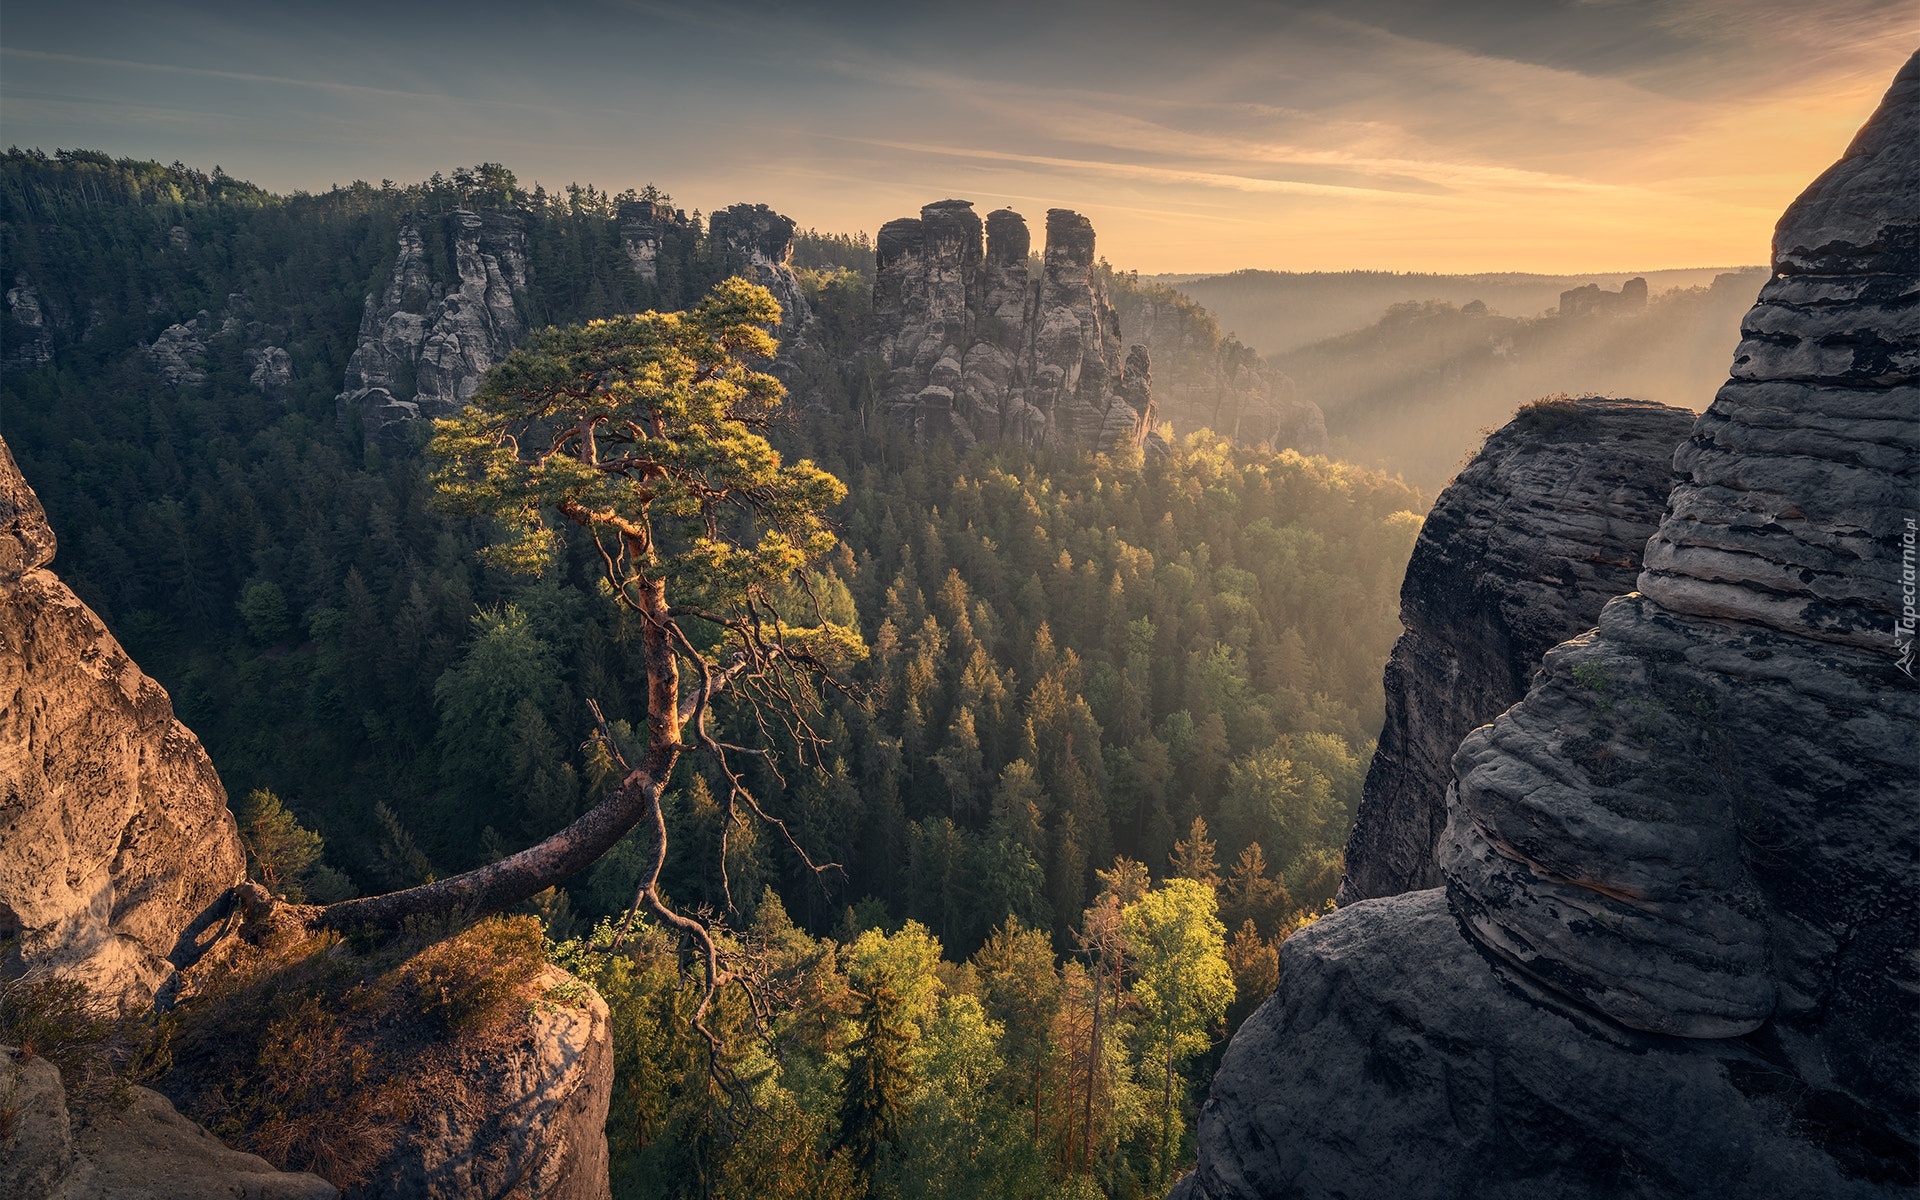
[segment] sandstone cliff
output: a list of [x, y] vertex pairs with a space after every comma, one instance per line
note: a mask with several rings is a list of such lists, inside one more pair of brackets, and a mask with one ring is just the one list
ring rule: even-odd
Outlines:
[[0, 934], [17, 939], [0, 971], [43, 969], [76, 978], [102, 998], [129, 1010], [144, 1008], [172, 974], [183, 951], [182, 935], [209, 913], [245, 872], [240, 839], [214, 768], [194, 735], [175, 719], [167, 693], [132, 662], [97, 617], [48, 569], [56, 544], [40, 505], [0, 441], [0, 847]]
[[1639, 592], [1611, 601], [1594, 631], [1552, 650], [1524, 700], [1464, 740], [1453, 762], [1458, 782], [1439, 856], [1446, 887], [1349, 905], [1285, 944], [1281, 988], [1234, 1038], [1200, 1119], [1198, 1169], [1175, 1191], [1188, 1198], [1276, 1196], [1828, 1197], [1902, 1194], [1920, 1182], [1916, 1034], [1920, 1027], [1920, 823], [1910, 739], [1920, 720], [1920, 689], [1897, 663], [1903, 541], [1920, 472], [1920, 54], [1842, 159], [1787, 210], [1775, 237], [1774, 276], [1746, 321], [1732, 377], [1674, 459], [1683, 476], [1646, 554]]
[[1590, 398], [1533, 405], [1495, 434], [1438, 498], [1417, 539], [1401, 591], [1402, 634], [1385, 670], [1386, 717], [1347, 848], [1340, 904], [1436, 886], [1442, 881], [1432, 855], [1445, 821], [1454, 750], [1469, 730], [1487, 723], [1520, 699], [1546, 650], [1593, 627], [1606, 600], [1633, 588], [1643, 548], [1659, 522], [1674, 481], [1672, 450], [1688, 435], [1694, 413], [1649, 402]]
[[709, 220], [710, 237], [719, 248], [725, 270], [768, 289], [780, 303], [782, 311], [781, 332], [784, 340], [800, 333], [810, 316], [807, 300], [791, 264], [796, 226], [793, 220], [763, 205], [739, 204], [713, 212]]
[[[396, 261], [384, 287], [366, 298], [359, 338], [335, 404], [343, 424], [358, 416], [369, 439], [397, 445], [404, 441], [404, 422], [447, 415], [461, 408], [477, 389], [486, 370], [510, 352], [527, 328], [519, 307], [527, 289], [528, 251], [520, 216], [512, 211], [454, 211], [439, 219], [417, 218], [400, 227]], [[435, 279], [427, 238], [444, 239], [454, 278]]]
[[887, 369], [882, 399], [890, 414], [923, 436], [950, 436], [967, 446], [981, 440], [1104, 451], [1142, 445], [1157, 451], [1147, 352], [1137, 344], [1123, 353], [1119, 323], [1095, 264], [1094, 231], [1085, 217], [1065, 209], [1048, 210], [1044, 256], [1037, 279], [1029, 276], [1030, 231], [1020, 214], [1005, 209], [990, 213], [984, 225], [968, 201], [948, 200], [924, 206], [920, 217], [890, 221], [879, 231], [874, 292], [874, 351]]

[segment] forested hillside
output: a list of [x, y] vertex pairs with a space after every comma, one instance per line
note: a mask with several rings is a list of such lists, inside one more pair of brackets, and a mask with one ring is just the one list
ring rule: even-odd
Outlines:
[[[807, 234], [794, 256], [816, 318], [785, 370], [794, 400], [775, 440], [845, 480], [841, 550], [811, 584], [835, 619], [860, 628], [871, 656], [826, 704], [817, 763], [782, 733], [749, 780], [815, 861], [839, 865], [816, 876], [765, 826], [733, 829], [720, 890], [717, 782], [684, 764], [671, 794], [675, 849], [664, 882], [677, 903], [722, 920], [791, 1001], [771, 1022], [728, 1008], [760, 1105], [790, 1115], [742, 1143], [727, 1132], [738, 1096], [715, 1088], [691, 1044], [688, 986], [658, 930], [611, 956], [593, 923], [630, 905], [641, 847], [629, 842], [539, 905], [561, 956], [613, 1002], [623, 1071], [611, 1132], [618, 1195], [860, 1194], [1048, 1194], [1139, 1194], [1178, 1162], [1188, 1085], [1226, 1027], [1219, 1013], [1173, 1014], [1156, 970], [1195, 980], [1230, 959], [1241, 1018], [1273, 980], [1273, 944], [1327, 902], [1380, 715], [1379, 670], [1397, 630], [1397, 587], [1425, 503], [1405, 484], [1365, 470], [1193, 433], [1156, 463], [914, 444], [874, 413], [870, 367], [860, 359], [872, 254], [864, 238]], [[527, 193], [496, 166], [429, 181], [279, 198], [222, 176], [92, 155], [8, 153], [0, 186], [0, 266], [12, 292], [0, 427], [61, 537], [61, 574], [170, 691], [256, 833], [296, 819], [324, 839], [324, 858], [297, 854], [281, 885], [320, 900], [396, 887], [486, 863], [558, 829], [611, 786], [610, 764], [588, 750], [591, 699], [620, 727], [645, 718], [633, 619], [604, 598], [582, 545], [543, 581], [510, 580], [475, 558], [490, 531], [433, 509], [420, 456], [382, 453], [336, 423], [334, 400], [371, 283], [388, 271], [401, 217], [464, 205], [521, 205], [532, 249], [530, 324], [689, 304], [733, 268], [691, 224], [649, 286], [624, 267], [612, 197], [589, 188]], [[205, 311], [205, 379], [167, 379], [145, 346]], [[265, 339], [288, 350], [291, 382], [261, 388], [245, 349]], [[1215, 946], [1185, 965], [1154, 957], [1171, 927]], [[1216, 909], [1236, 935], [1223, 950]]]

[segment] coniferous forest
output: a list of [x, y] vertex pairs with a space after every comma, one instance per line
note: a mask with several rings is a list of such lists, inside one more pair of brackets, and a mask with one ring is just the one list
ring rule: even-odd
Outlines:
[[[918, 443], [876, 411], [875, 367], [862, 356], [874, 259], [866, 237], [806, 231], [794, 254], [815, 322], [782, 356], [789, 398], [772, 438], [787, 458], [809, 458], [847, 484], [834, 555], [806, 583], [833, 621], [858, 628], [869, 652], [838, 691], [824, 692], [817, 755], [778, 730], [730, 729], [731, 741], [774, 748], [747, 762], [748, 783], [814, 865], [762, 822], [724, 829], [723, 784], [687, 758], [671, 783], [666, 894], [714, 923], [744, 985], [723, 990], [716, 1013], [727, 1069], [714, 1070], [691, 1026], [701, 984], [672, 935], [640, 919], [622, 937], [645, 850], [636, 837], [533, 905], [546, 955], [596, 986], [614, 1011], [617, 1075], [610, 1138], [615, 1196], [1128, 1196], [1154, 1194], [1189, 1164], [1191, 1113], [1227, 1035], [1276, 984], [1278, 942], [1328, 907], [1381, 713], [1380, 670], [1395, 635], [1399, 583], [1426, 501], [1399, 480], [1332, 461], [1176, 429], [1172, 455], [1155, 460]], [[173, 698], [179, 718], [205, 742], [239, 813], [258, 877], [291, 899], [326, 902], [444, 877], [508, 855], [563, 827], [618, 782], [593, 733], [592, 700], [622, 736], [645, 721], [645, 681], [632, 619], [606, 597], [589, 544], [571, 544], [542, 579], [506, 576], [479, 560], [493, 530], [433, 506], [422, 448], [383, 449], [336, 419], [335, 401], [371, 281], [391, 270], [397, 225], [410, 214], [513, 205], [523, 211], [530, 251], [529, 326], [691, 306], [739, 266], [706, 238], [699, 214], [664, 245], [655, 283], [628, 269], [612, 196], [589, 187], [530, 191], [493, 164], [429, 180], [278, 197], [225, 175], [81, 152], [8, 152], [0, 178], [0, 258], [9, 287], [30, 279], [57, 341], [48, 361], [8, 361], [0, 428], [60, 536], [59, 572]], [[142, 348], [196, 313], [207, 332], [202, 382], [168, 383]], [[290, 355], [291, 380], [271, 395], [250, 382], [247, 350], [263, 329]]]

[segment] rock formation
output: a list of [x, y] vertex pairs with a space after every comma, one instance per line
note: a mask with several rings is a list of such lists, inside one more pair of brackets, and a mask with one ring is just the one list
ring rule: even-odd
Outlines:
[[990, 213], [984, 226], [968, 201], [948, 200], [924, 206], [920, 217], [895, 220], [883, 225], [876, 244], [877, 270], [873, 299], [876, 352], [888, 370], [882, 400], [891, 415], [923, 436], [950, 436], [967, 446], [981, 440], [1106, 451], [1135, 446], [1157, 449], [1146, 351], [1137, 345], [1123, 355], [1118, 320], [1094, 264], [1094, 232], [1087, 218], [1065, 209], [1049, 209], [1044, 256], [1038, 278], [1029, 278], [1031, 238], [1024, 218], [1008, 209]]
[[547, 992], [568, 984], [577, 998], [567, 1003], [542, 1003], [534, 1008], [520, 1037], [503, 1051], [494, 1048], [473, 1057], [463, 1083], [475, 1093], [475, 1101], [426, 1115], [354, 1195], [372, 1197], [493, 1200], [525, 1195], [554, 1200], [607, 1200], [609, 1155], [605, 1132], [613, 1085], [613, 1048], [610, 1015], [604, 999], [551, 965], [533, 986]]
[[739, 204], [713, 212], [709, 220], [710, 238], [721, 248], [723, 263], [731, 272], [768, 289], [781, 304], [783, 336], [790, 337], [801, 330], [809, 316], [809, 306], [791, 263], [796, 225], [793, 220], [763, 205]]
[[1445, 820], [1454, 751], [1469, 731], [1492, 720], [1522, 697], [1546, 650], [1593, 627], [1606, 600], [1631, 589], [1673, 483], [1672, 453], [1694, 422], [1694, 413], [1649, 402], [1591, 398], [1532, 405], [1494, 435], [1435, 501], [1411, 555], [1401, 593], [1402, 634], [1385, 670], [1386, 717], [1346, 852], [1340, 904], [1440, 885], [1433, 854]]
[[[395, 445], [405, 443], [405, 422], [448, 415], [462, 407], [477, 390], [484, 372], [510, 352], [527, 328], [518, 306], [527, 290], [527, 240], [516, 212], [454, 210], [435, 222], [420, 218], [400, 226], [396, 261], [384, 289], [367, 297], [358, 341], [336, 401], [339, 420], [347, 424], [357, 413], [368, 439]], [[434, 278], [427, 238], [443, 238], [455, 273], [451, 281]]]
[[1581, 318], [1599, 315], [1625, 315], [1645, 311], [1648, 300], [1648, 284], [1644, 277], [1636, 277], [1623, 282], [1620, 292], [1609, 292], [1595, 283], [1561, 293], [1558, 311], [1562, 318]]
[[144, 347], [148, 359], [163, 381], [174, 387], [196, 387], [207, 382], [203, 362], [206, 351], [206, 339], [216, 331], [210, 314], [203, 310], [189, 321], [168, 326], [151, 344]]
[[47, 1059], [0, 1046], [0, 1096], [11, 1115], [0, 1156], [0, 1196], [57, 1200], [274, 1200], [332, 1200], [340, 1194], [335, 1187], [313, 1174], [280, 1172], [260, 1157], [231, 1149], [179, 1114], [164, 1097], [146, 1088], [132, 1087], [130, 1101], [77, 1122], [70, 1112], [60, 1073]]
[[288, 352], [281, 346], [268, 346], [261, 349], [247, 351], [247, 357], [250, 367], [249, 382], [265, 396], [278, 396], [292, 381], [292, 361]]
[[667, 205], [648, 200], [623, 202], [618, 210], [619, 232], [630, 263], [637, 276], [651, 285], [659, 280], [658, 262], [665, 238], [672, 232], [688, 229], [688, 222], [684, 213]]
[[1157, 371], [1152, 391], [1156, 417], [1171, 424], [1177, 435], [1207, 427], [1245, 444], [1266, 444], [1276, 449], [1291, 448], [1310, 454], [1327, 452], [1329, 445], [1324, 416], [1317, 404], [1298, 397], [1293, 380], [1232, 337], [1222, 337], [1216, 319], [1207, 309], [1171, 288], [1124, 279], [1113, 291], [1113, 301], [1123, 327], [1144, 344]]
[[0, 441], [0, 847], [0, 934], [17, 939], [1, 970], [47, 969], [82, 981], [100, 997], [129, 1010], [144, 1007], [173, 972], [186, 934], [244, 877], [242, 846], [220, 782], [197, 738], [174, 718], [167, 693], [132, 662], [97, 617], [47, 567], [56, 544], [40, 505]]
[[1267, 1196], [1845, 1197], [1902, 1194], [1920, 1183], [1916, 1037], [1920, 1023], [1920, 820], [1911, 743], [1920, 721], [1920, 688], [1897, 664], [1904, 542], [1920, 467], [1920, 56], [1916, 54], [1844, 157], [1790, 206], [1775, 235], [1774, 275], [1747, 319], [1731, 378], [1674, 458], [1682, 477], [1646, 554], [1638, 592], [1611, 601], [1594, 631], [1552, 650], [1524, 700], [1464, 740], [1453, 762], [1458, 780], [1438, 858], [1446, 887], [1347, 905], [1284, 945], [1281, 988], [1235, 1036], [1200, 1119], [1198, 1168], [1175, 1192], [1190, 1199]]
[[51, 361], [53, 356], [52, 330], [38, 291], [24, 276], [19, 276], [5, 294], [8, 310], [3, 364], [10, 369], [24, 369], [43, 365]]

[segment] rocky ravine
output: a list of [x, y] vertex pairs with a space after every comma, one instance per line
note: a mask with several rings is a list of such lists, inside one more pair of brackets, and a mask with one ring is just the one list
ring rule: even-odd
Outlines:
[[1180, 1197], [1840, 1197], [1903, 1194], [1920, 1182], [1916, 1029], [1920, 1027], [1920, 818], [1911, 745], [1920, 720], [1920, 687], [1895, 664], [1902, 547], [1920, 479], [1920, 63], [1916, 55], [1844, 157], [1789, 208], [1776, 233], [1773, 276], [1746, 322], [1732, 377], [1674, 459], [1683, 475], [1645, 559], [1639, 590], [1605, 607], [1597, 630], [1554, 649], [1524, 700], [1465, 739], [1453, 763], [1458, 780], [1439, 859], [1446, 887], [1348, 905], [1287, 942], [1280, 989], [1235, 1036], [1200, 1118], [1198, 1169], [1175, 1189]]
[[948, 200], [924, 206], [919, 217], [890, 221], [879, 230], [874, 294], [874, 349], [888, 370], [881, 397], [890, 415], [925, 436], [951, 436], [967, 447], [981, 440], [1104, 451], [1143, 445], [1157, 453], [1148, 352], [1138, 344], [1123, 352], [1118, 319], [1095, 270], [1094, 232], [1087, 218], [1065, 209], [1048, 210], [1044, 258], [1039, 278], [1029, 279], [1031, 237], [1024, 217], [1008, 209], [996, 210], [983, 223], [968, 201]]
[[1593, 627], [1605, 602], [1634, 587], [1644, 545], [1657, 527], [1675, 478], [1671, 457], [1695, 420], [1690, 411], [1642, 401], [1591, 398], [1533, 406], [1489, 438], [1475, 458], [1439, 496], [1416, 541], [1401, 592], [1402, 634], [1385, 671], [1386, 717], [1346, 852], [1339, 904], [1440, 885], [1433, 854], [1444, 826], [1454, 751], [1468, 731], [1490, 721], [1520, 699], [1546, 650]]

